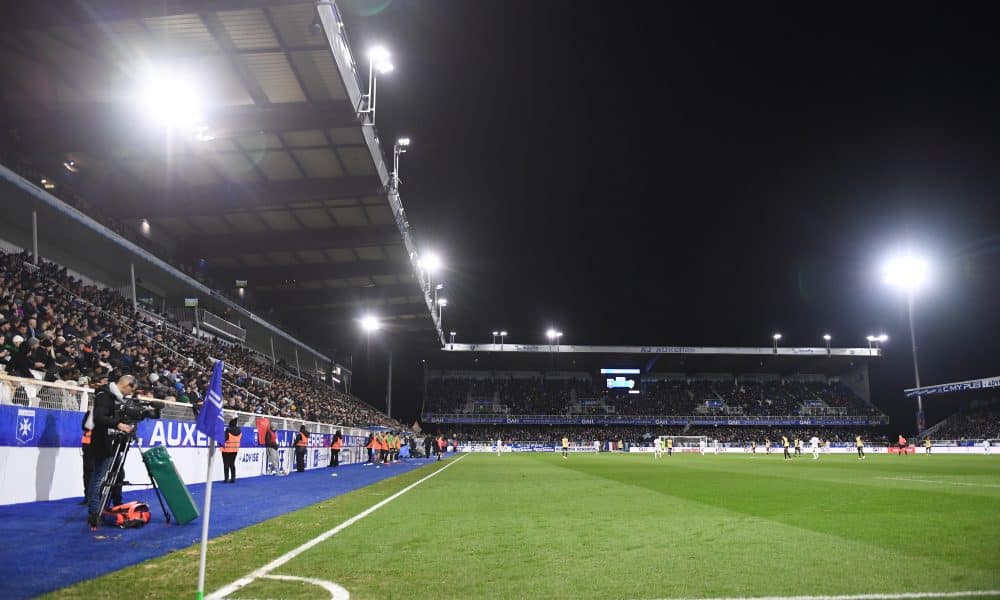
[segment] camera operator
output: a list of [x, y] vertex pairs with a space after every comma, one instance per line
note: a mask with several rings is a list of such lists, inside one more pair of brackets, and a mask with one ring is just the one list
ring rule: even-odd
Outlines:
[[[94, 396], [93, 421], [94, 425], [91, 437], [91, 450], [95, 466], [88, 490], [88, 522], [92, 529], [96, 528], [102, 511], [107, 507], [101, 506], [101, 484], [111, 465], [114, 438], [117, 431], [128, 435], [132, 430], [132, 425], [119, 421], [116, 407], [125, 397], [134, 393], [136, 386], [135, 378], [130, 375], [123, 375], [117, 381], [100, 387]], [[112, 493], [114, 505], [121, 504], [121, 485], [117, 481]]]

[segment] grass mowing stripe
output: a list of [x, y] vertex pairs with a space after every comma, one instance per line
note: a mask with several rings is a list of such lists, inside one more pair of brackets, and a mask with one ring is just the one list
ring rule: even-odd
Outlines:
[[374, 505], [344, 522], [281, 556], [262, 567], [206, 596], [206, 600], [219, 600], [246, 586], [254, 580], [285, 564], [297, 556], [338, 533], [363, 518], [424, 482], [442, 472], [468, 456], [463, 455], [450, 462], [441, 468], [413, 483], [398, 492]]
[[1000, 596], [1000, 590], [985, 590], [981, 591], [931, 592], [897, 593], [846, 595], [828, 596], [782, 596], [750, 597], [737, 597], [694, 599], [679, 598], [673, 599], [658, 599], [662, 600], [904, 600], [930, 598], [932, 599]]
[[910, 478], [898, 477], [877, 477], [877, 479], [895, 481], [901, 481], [923, 483], [960, 486], [980, 487], [991, 488], [1000, 488], [1000, 485], [976, 483], [958, 482], [951, 481], [931, 480]]

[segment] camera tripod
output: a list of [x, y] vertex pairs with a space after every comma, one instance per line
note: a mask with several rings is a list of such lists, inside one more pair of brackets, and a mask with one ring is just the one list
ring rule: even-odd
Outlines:
[[[111, 464], [101, 484], [100, 495], [101, 501], [100, 506], [101, 514], [105, 511], [113, 490], [118, 485], [118, 480], [121, 475], [131, 444], [135, 439], [135, 424], [129, 434], [121, 433], [116, 435], [113, 445]], [[167, 524], [171, 521], [171, 515], [167, 510], [158, 487], [148, 464], [142, 460], [151, 484], [133, 484], [129, 482], [122, 481], [120, 485], [151, 485], [155, 492]]]

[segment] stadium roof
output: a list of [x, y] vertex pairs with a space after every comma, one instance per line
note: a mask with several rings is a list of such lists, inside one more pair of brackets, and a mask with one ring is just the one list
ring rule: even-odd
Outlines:
[[[96, 210], [138, 230], [188, 264], [201, 266], [223, 290], [245, 279], [252, 307], [275, 309], [275, 318], [306, 334], [347, 333], [361, 312], [371, 309], [394, 331], [420, 331], [441, 339], [430, 309], [431, 298], [414, 271], [415, 249], [401, 203], [386, 192], [390, 175], [373, 125], [363, 125], [354, 108], [362, 103], [360, 76], [335, 4], [306, 1], [94, 1], [83, 3], [30, 3], [19, 6], [0, 26], [6, 42], [0, 49], [6, 115], [0, 118], [18, 156], [56, 182], [78, 192], [96, 205]], [[152, 68], [185, 72], [198, 82], [205, 100], [202, 126], [196, 135], [167, 133], [137, 124], [134, 96], [140, 74]]]
[[498, 370], [594, 371], [600, 368], [637, 368], [643, 373], [729, 373], [733, 374], [760, 373], [794, 374], [807, 373], [838, 375], [883, 356], [879, 349], [859, 348], [823, 348], [795, 348], [747, 347], [633, 346], [538, 345], [504, 344], [502, 350], [500, 344], [445, 344], [444, 351], [431, 366], [435, 369]]

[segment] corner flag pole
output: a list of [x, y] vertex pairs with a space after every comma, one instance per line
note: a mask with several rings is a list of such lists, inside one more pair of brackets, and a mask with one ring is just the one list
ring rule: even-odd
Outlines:
[[212, 486], [212, 462], [217, 441], [220, 445], [226, 442], [225, 426], [222, 414], [222, 392], [223, 364], [222, 360], [217, 360], [214, 365], [210, 383], [205, 395], [205, 400], [197, 416], [196, 429], [206, 435], [209, 439], [205, 497], [204, 503], [197, 596], [198, 600], [204, 600], [204, 587]]
[[208, 532], [209, 528], [212, 484], [212, 465], [215, 447], [215, 439], [210, 437], [209, 439], [205, 499], [204, 497], [203, 515], [198, 582], [197, 595], [197, 600], [204, 600], [204, 585], [207, 557]]

